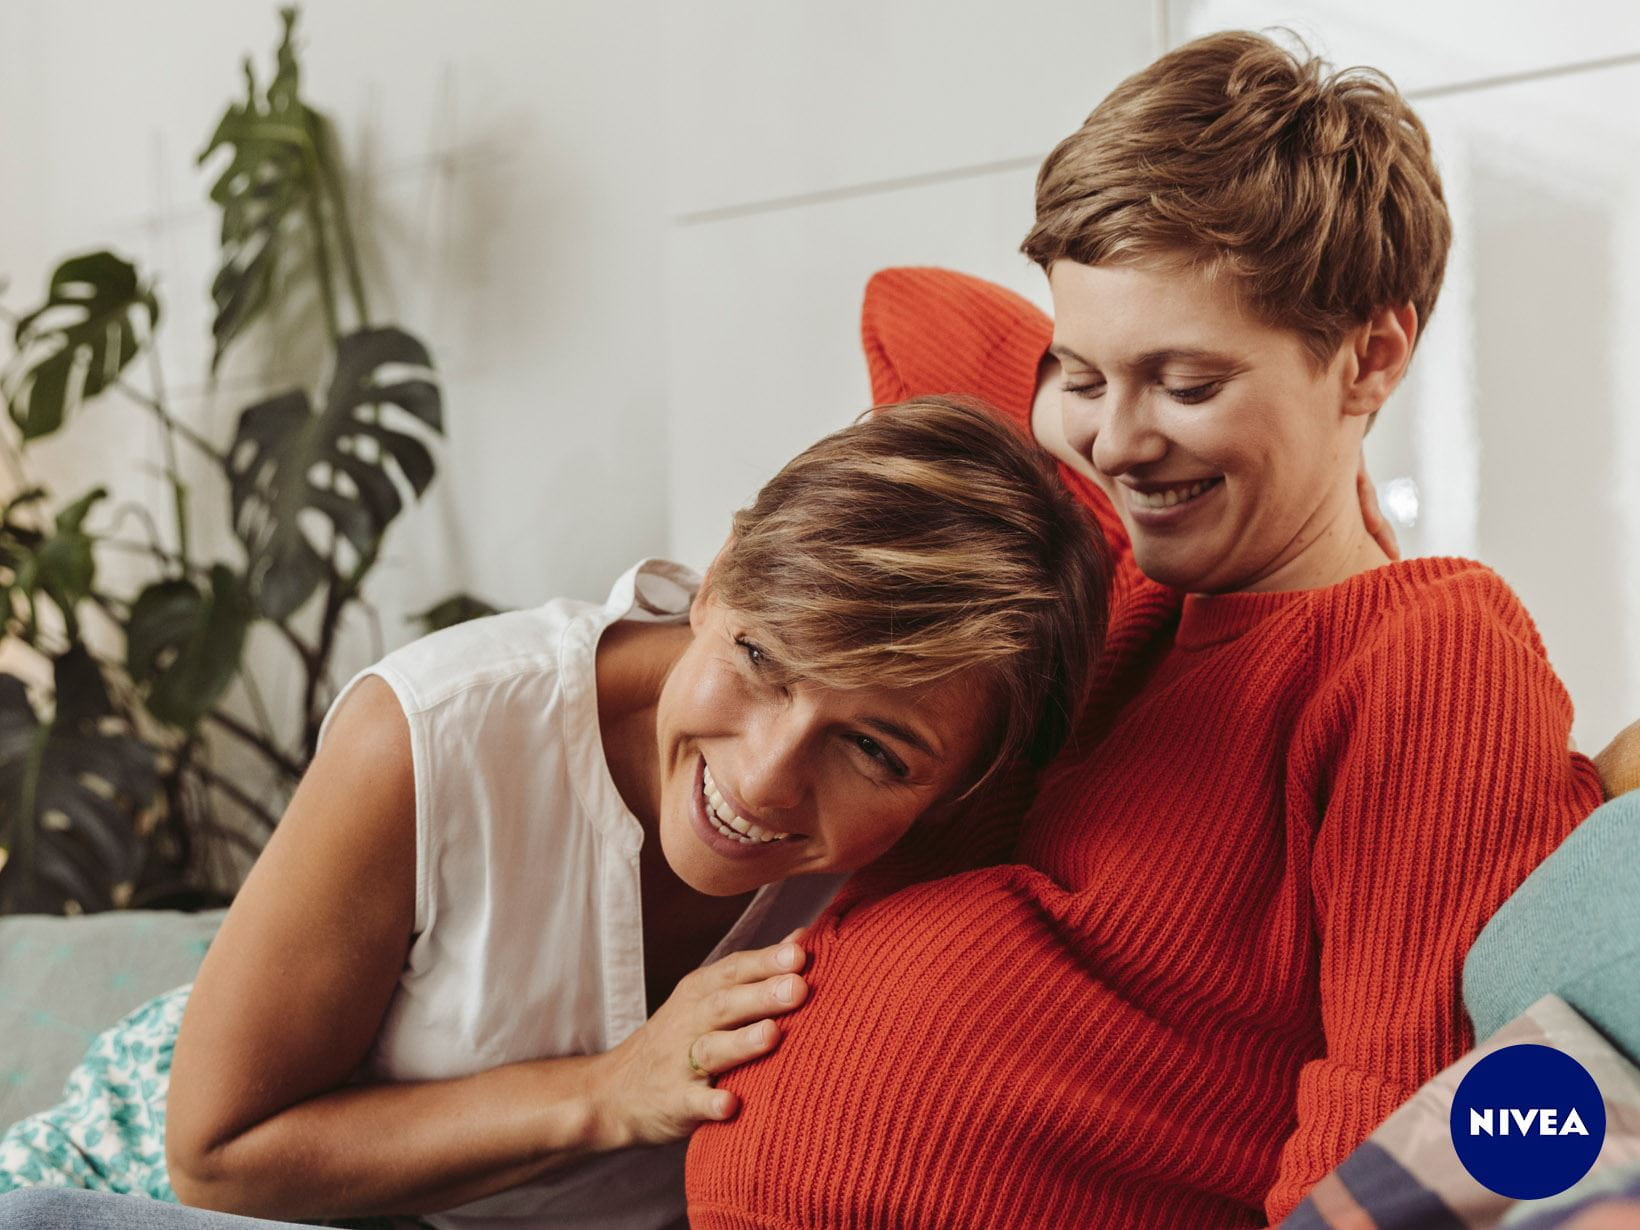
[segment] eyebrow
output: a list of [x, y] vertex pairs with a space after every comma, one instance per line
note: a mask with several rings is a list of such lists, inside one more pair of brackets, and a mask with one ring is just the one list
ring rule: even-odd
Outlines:
[[869, 716], [858, 720], [859, 724], [902, 741], [929, 757], [937, 760], [941, 758], [925, 740], [914, 731], [902, 724], [880, 716]]
[[[1184, 347], [1169, 347], [1146, 352], [1129, 366], [1135, 368], [1153, 368], [1174, 360], [1203, 360], [1225, 363], [1232, 362], [1230, 356], [1217, 352], [1198, 348]], [[1049, 352], [1057, 357], [1071, 359], [1090, 367], [1099, 366], [1083, 357], [1064, 344], [1054, 343], [1049, 348]]]

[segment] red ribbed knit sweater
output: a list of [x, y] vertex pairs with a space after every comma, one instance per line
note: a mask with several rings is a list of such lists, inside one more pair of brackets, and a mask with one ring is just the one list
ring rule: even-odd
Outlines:
[[[1118, 556], [1118, 585], [1103, 678], [1078, 741], [1047, 771], [1017, 841], [1018, 862], [886, 891], [917, 868], [937, 872], [993, 850], [999, 828], [978, 817], [965, 850], [908, 847], [855, 881], [811, 932], [811, 995], [775, 1054], [722, 1080], [744, 1103], [735, 1122], [700, 1128], [689, 1151], [688, 1196], [696, 1230], [1091, 1227], [1243, 1227], [1275, 1222], [1421, 1083], [1474, 1044], [1460, 998], [1461, 959], [1482, 925], [1525, 876], [1602, 798], [1593, 765], [1568, 751], [1571, 707], [1527, 614], [1500, 578], [1479, 564], [1457, 559], [1409, 559], [1316, 591], [1179, 597], [1138, 575], [1118, 520], [1098, 489], [1061, 470], [1093, 506]], [[1024, 425], [1051, 326], [1033, 307], [998, 287], [946, 271], [901, 268], [876, 275], [867, 291], [863, 332], [878, 402], [938, 391], [978, 394]]]

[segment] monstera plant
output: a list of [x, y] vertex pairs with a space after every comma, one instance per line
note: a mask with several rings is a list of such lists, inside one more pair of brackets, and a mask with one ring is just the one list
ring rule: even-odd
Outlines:
[[[117, 508], [101, 484], [58, 501], [41, 486], [20, 479], [0, 510], [0, 661], [21, 673], [0, 673], [0, 911], [88, 912], [122, 906], [195, 908], [226, 902], [234, 889], [208, 872], [215, 842], [256, 852], [312, 754], [326, 703], [336, 631], [355, 607], [390, 524], [435, 478], [429, 439], [443, 430], [441, 397], [427, 349], [414, 336], [370, 317], [329, 123], [300, 95], [294, 11], [287, 8], [275, 72], [263, 91], [248, 60], [244, 99], [229, 106], [199, 157], [214, 172], [209, 197], [221, 211], [220, 260], [210, 291], [214, 306], [211, 374], [282, 303], [318, 303], [307, 315], [328, 357], [311, 387], [288, 388], [244, 408], [224, 448], [195, 432], [167, 406], [154, 346], [161, 305], [140, 271], [108, 250], [74, 256], [57, 266], [41, 306], [13, 318], [14, 350], [0, 370], [13, 474], [26, 476], [32, 442], [73, 429], [94, 398], [110, 401], [98, 414], [151, 418], [159, 424], [169, 499], [169, 538], [146, 508]], [[302, 680], [300, 712], [284, 732], [275, 730], [246, 652], [249, 632], [260, 623], [275, 629]], [[178, 460], [185, 448], [221, 475], [232, 532], [229, 559], [198, 559], [189, 529], [204, 494], [193, 491]], [[113, 593], [99, 578], [104, 551], [134, 547], [104, 528], [133, 514], [150, 530], [140, 549], [149, 576], [135, 593]], [[214, 768], [217, 739], [228, 739], [255, 758], [257, 773], [228, 775]], [[459, 594], [423, 614], [428, 629], [489, 610]], [[257, 719], [238, 717], [222, 704], [238, 678]]]

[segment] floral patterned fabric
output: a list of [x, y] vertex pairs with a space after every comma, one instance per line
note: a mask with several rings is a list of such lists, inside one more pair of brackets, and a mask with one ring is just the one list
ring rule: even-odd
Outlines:
[[70, 1074], [59, 1105], [21, 1120], [0, 1136], [0, 1192], [27, 1186], [61, 1186], [146, 1195], [157, 1200], [178, 1201], [166, 1175], [164, 1152], [164, 1112], [172, 1052], [191, 982], [145, 1002], [95, 1038], [80, 1063]]
[[[59, 1104], [21, 1120], [0, 1135], [0, 1194], [22, 1187], [74, 1187], [178, 1203], [166, 1173], [164, 1142], [165, 1111], [173, 1050], [192, 982], [149, 999], [96, 1037], [67, 1080]], [[413, 1230], [427, 1225], [417, 1218], [405, 1216], [343, 1219], [307, 1223], [364, 1230]]]

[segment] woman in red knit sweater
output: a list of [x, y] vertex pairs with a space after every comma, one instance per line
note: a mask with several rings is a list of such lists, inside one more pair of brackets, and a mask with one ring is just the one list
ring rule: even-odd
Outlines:
[[[1527, 614], [1501, 578], [1463, 559], [1389, 560], [1360, 519], [1355, 484], [1364, 432], [1403, 374], [1439, 290], [1450, 227], [1424, 127], [1385, 79], [1359, 70], [1331, 77], [1254, 34], [1223, 34], [1184, 45], [1125, 82], [1043, 164], [1027, 252], [1048, 273], [1056, 321], [995, 285], [935, 269], [888, 270], [867, 287], [863, 335], [877, 401], [948, 391], [982, 395], [1061, 455], [1061, 475], [1094, 509], [1119, 560], [1106, 657], [1087, 720], [1015, 829], [1006, 799], [973, 820], [964, 849], [903, 848], [849, 888], [811, 933], [811, 993], [776, 1054], [724, 1080], [742, 1099], [738, 1120], [697, 1132], [688, 1160], [691, 1218], [696, 1230], [903, 1227], [1233, 1227], [1274, 1223], [1419, 1085], [1474, 1044], [1458, 986], [1463, 956], [1488, 916], [1602, 798], [1592, 763], [1568, 750], [1572, 708]], [[929, 879], [1000, 858], [1012, 863]]]

